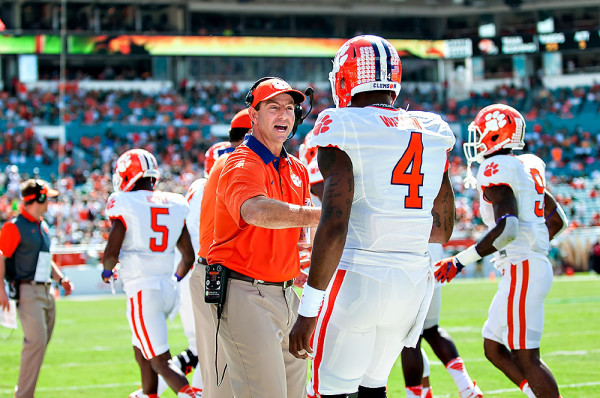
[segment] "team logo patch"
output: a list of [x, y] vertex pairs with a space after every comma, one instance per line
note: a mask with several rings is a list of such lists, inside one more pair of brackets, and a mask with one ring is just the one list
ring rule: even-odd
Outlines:
[[275, 89], [282, 90], [286, 90], [291, 88], [286, 82], [279, 80], [274, 80], [272, 84], [273, 88]]
[[115, 199], [113, 198], [111, 198], [108, 202], [106, 206], [107, 211], [108, 210], [114, 207], [115, 203]]
[[490, 177], [498, 172], [498, 164], [494, 163], [490, 163], [486, 168], [484, 171], [484, 175], [487, 177]]
[[330, 116], [331, 115], [325, 115], [322, 119], [318, 121], [316, 125], [314, 127], [313, 132], [314, 136], [318, 136], [319, 134], [324, 133], [329, 130], [329, 126], [333, 121]]
[[508, 121], [505, 114], [504, 114], [499, 111], [494, 111], [493, 113], [489, 113], [485, 116], [486, 122], [486, 131], [497, 131], [506, 125]]
[[299, 176], [295, 175], [294, 173], [290, 173], [290, 177], [292, 181], [297, 187], [301, 187], [302, 183], [302, 182]]

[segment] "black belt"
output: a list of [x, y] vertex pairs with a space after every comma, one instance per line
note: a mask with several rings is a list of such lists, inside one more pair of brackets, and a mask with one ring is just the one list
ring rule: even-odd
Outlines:
[[229, 269], [229, 278], [245, 281], [254, 284], [270, 285], [279, 286], [283, 287], [284, 289], [292, 286], [295, 280], [293, 279], [287, 281], [279, 282], [271, 282], [255, 279], [243, 274], [237, 272]]
[[21, 284], [41, 285], [49, 286], [53, 283], [51, 281], [43, 282], [32, 280], [19, 280], [18, 283]]

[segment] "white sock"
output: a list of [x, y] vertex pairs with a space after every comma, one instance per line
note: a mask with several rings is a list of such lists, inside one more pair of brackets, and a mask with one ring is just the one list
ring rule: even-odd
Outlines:
[[462, 358], [458, 357], [449, 362], [446, 367], [447, 371], [453, 379], [459, 391], [463, 391], [469, 388], [472, 388], [474, 384], [467, 372], [463, 362]]
[[530, 398], [536, 398], [536, 397], [528, 383], [527, 380], [525, 380], [521, 383], [520, 388], [525, 395]]

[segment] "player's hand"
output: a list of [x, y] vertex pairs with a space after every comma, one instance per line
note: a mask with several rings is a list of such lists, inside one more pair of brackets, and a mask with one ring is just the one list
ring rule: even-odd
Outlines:
[[114, 274], [114, 272], [113, 270], [109, 270], [103, 269], [101, 276], [104, 283], [109, 283], [111, 278], [113, 278]]
[[61, 285], [64, 290], [65, 296], [67, 296], [71, 294], [73, 290], [73, 285], [71, 281], [67, 278], [66, 277], [62, 279]]
[[449, 257], [439, 261], [434, 265], [435, 269], [434, 275], [436, 280], [442, 283], [451, 281], [465, 266], [459, 262], [457, 258], [454, 255], [453, 257]]
[[1, 289], [0, 287], [0, 309], [8, 311], [9, 309], [9, 300], [5, 290], [3, 286]]
[[310, 341], [316, 326], [317, 321], [317, 317], [306, 317], [299, 315], [290, 333], [289, 340], [289, 350], [291, 354], [300, 359], [306, 359], [313, 352], [310, 346]]

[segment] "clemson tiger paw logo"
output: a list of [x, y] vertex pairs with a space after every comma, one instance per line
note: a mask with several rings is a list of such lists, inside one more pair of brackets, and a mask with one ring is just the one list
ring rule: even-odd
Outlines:
[[323, 119], [319, 120], [315, 126], [314, 127], [313, 131], [314, 136], [318, 136], [319, 134], [324, 133], [329, 130], [329, 126], [333, 121], [329, 115], [324, 115]]
[[498, 164], [494, 163], [490, 163], [485, 169], [484, 171], [484, 175], [487, 177], [490, 177], [498, 172]]
[[508, 123], [508, 121], [505, 114], [498, 111], [494, 111], [493, 113], [489, 113], [485, 115], [486, 125], [486, 129], [489, 131], [497, 131]]

